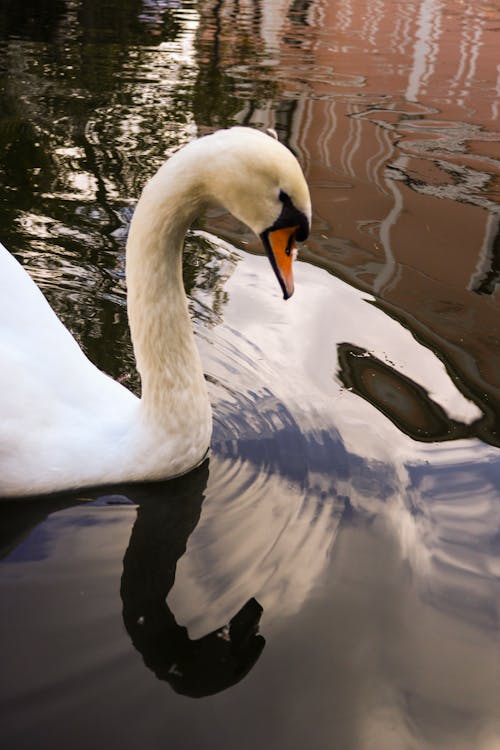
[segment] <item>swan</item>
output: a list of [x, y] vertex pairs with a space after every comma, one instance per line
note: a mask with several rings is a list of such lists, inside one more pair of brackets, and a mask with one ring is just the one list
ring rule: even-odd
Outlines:
[[144, 188], [133, 217], [126, 246], [127, 308], [135, 358], [141, 381], [140, 399], [93, 365], [49, 305], [37, 286], [13, 256], [0, 244], [0, 497], [23, 497], [97, 485], [165, 479], [188, 472], [204, 459], [211, 439], [212, 414], [200, 357], [195, 342], [182, 279], [182, 251], [184, 236], [191, 223], [210, 206], [222, 206], [260, 236], [286, 300], [293, 292], [292, 262], [295, 255], [295, 240], [304, 240], [308, 235], [311, 217], [310, 195], [301, 169], [294, 155], [271, 135], [249, 128], [235, 127], [194, 140], [171, 156]]

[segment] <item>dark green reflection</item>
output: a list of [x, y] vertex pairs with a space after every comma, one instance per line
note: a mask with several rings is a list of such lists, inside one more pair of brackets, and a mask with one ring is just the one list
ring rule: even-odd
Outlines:
[[[278, 98], [278, 86], [271, 71], [262, 61], [264, 51], [259, 32], [260, 6], [258, 2], [244, 11], [236, 4], [230, 13], [220, 0], [202, 6], [202, 31], [197, 38], [197, 55], [198, 75], [193, 90], [192, 109], [196, 122], [202, 127], [226, 127], [236, 123], [243, 124], [249, 123], [256, 109]], [[258, 65], [259, 76], [252, 75], [253, 65]], [[236, 117], [243, 112], [243, 117]]]

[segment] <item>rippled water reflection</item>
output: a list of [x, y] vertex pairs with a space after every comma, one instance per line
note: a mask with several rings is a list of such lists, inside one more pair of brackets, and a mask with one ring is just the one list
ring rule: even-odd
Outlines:
[[496, 750], [500, 745], [500, 681], [498, 672], [500, 472], [498, 424], [499, 134], [498, 3], [481, 2], [358, 0], [247, 3], [219, 2], [53, 0], [45, 4], [6, 2], [0, 11], [0, 238], [20, 258], [94, 362], [139, 390], [125, 318], [124, 239], [137, 194], [164, 157], [199, 133], [236, 122], [274, 128], [296, 153], [307, 173], [315, 209], [313, 231], [297, 265], [295, 298], [284, 305], [269, 268], [252, 237], [225, 215], [212, 214], [188, 235], [185, 279], [214, 407], [215, 429], [210, 458], [197, 472], [173, 482], [141, 487], [116, 487], [1, 506], [2, 735], [6, 747], [80, 747], [113, 741], [124, 747], [228, 747], [453, 750]]

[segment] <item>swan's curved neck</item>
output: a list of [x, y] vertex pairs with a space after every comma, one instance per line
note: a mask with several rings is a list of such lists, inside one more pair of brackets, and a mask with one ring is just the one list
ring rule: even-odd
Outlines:
[[136, 209], [131, 225], [127, 243], [126, 272], [128, 295], [128, 314], [135, 356], [142, 383], [141, 410], [149, 422], [168, 427], [169, 431], [180, 429], [189, 430], [189, 415], [198, 413], [197, 420], [210, 408], [201, 363], [195, 344], [182, 277], [182, 250], [185, 233], [195, 217], [202, 212], [206, 202], [203, 187], [196, 173], [174, 156], [160, 170], [145, 188]]

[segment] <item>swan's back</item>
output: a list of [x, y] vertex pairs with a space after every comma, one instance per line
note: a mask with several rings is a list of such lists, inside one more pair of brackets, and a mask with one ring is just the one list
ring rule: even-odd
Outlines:
[[[60, 321], [35, 283], [13, 256], [0, 243], [0, 345], [2, 353], [2, 363], [12, 367], [20, 366], [22, 369], [19, 373], [22, 382], [25, 376], [32, 374], [37, 379], [51, 378], [66, 390], [71, 384], [65, 384], [65, 376], [73, 372], [72, 364], [75, 368], [81, 367], [83, 353], [69, 332]], [[16, 381], [8, 381], [10, 387]], [[53, 356], [57, 353], [57, 361]]]
[[[0, 415], [0, 495], [17, 494], [17, 486], [29, 487], [32, 474], [34, 485], [43, 484], [39, 476], [45, 472], [57, 473], [58, 457], [71, 451], [75, 454], [75, 464], [86, 461], [85, 446], [94, 445], [96, 450], [100, 449], [99, 433], [91, 434], [103, 425], [119, 432], [119, 426], [137, 400], [131, 393], [98, 370], [86, 357], [72, 336], [55, 314], [42, 293], [16, 259], [0, 243]], [[63, 471], [70, 472], [76, 468], [71, 463]], [[23, 476], [19, 476], [19, 466], [23, 467]]]

